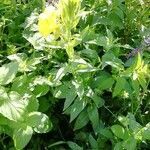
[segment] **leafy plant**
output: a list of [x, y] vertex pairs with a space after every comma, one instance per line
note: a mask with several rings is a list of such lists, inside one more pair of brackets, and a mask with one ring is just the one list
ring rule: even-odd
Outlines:
[[[116, 0], [112, 1], [70, 0], [61, 0], [52, 5], [51, 1], [47, 2], [43, 0], [39, 1], [36, 0], [32, 1], [5, 1], [0, 4], [2, 11], [0, 15], [2, 22], [0, 25], [1, 68], [0, 66], [0, 136], [1, 142], [0, 147], [7, 149], [14, 147], [17, 149], [22, 149], [26, 147], [30, 149], [40, 149], [44, 147], [46, 149], [59, 149], [63, 148], [75, 150], [78, 149], [114, 149], [119, 150], [124, 149], [131, 150], [148, 148], [150, 138], [149, 129], [149, 83], [150, 79], [149, 60], [149, 47], [148, 6], [147, 1], [132, 1]], [[13, 139], [14, 146], [1, 137], [6, 134]], [[13, 6], [8, 13], [6, 8]], [[44, 135], [34, 134], [35, 133], [48, 133]], [[14, 19], [10, 14], [14, 11]]]

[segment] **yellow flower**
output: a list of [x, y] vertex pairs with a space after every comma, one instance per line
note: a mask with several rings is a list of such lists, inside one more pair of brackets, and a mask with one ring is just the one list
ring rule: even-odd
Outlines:
[[53, 32], [54, 33], [58, 27], [57, 18], [57, 11], [54, 7], [50, 6], [51, 7], [47, 7], [44, 12], [39, 15], [38, 28], [39, 32], [44, 36], [48, 36], [49, 34]]

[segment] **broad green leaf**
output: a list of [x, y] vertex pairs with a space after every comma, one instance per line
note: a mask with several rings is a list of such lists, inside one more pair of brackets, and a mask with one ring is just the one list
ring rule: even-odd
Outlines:
[[113, 125], [111, 128], [112, 131], [115, 135], [116, 136], [119, 138], [123, 139], [127, 139], [128, 135], [128, 133], [122, 126], [115, 124], [117, 125]]
[[16, 149], [19, 150], [23, 149], [28, 143], [30, 140], [32, 136], [33, 132], [32, 128], [30, 126], [26, 126], [26, 127], [14, 130], [13, 135], [14, 144]]
[[6, 85], [13, 81], [13, 80], [15, 77], [17, 73], [18, 69], [18, 64], [13, 62], [11, 62], [11, 63], [3, 65], [4, 66], [0, 67], [0, 85]]
[[136, 143], [137, 143], [135, 139], [133, 138], [135, 137], [130, 137], [122, 143], [123, 148], [127, 149], [128, 150], [136, 150]]
[[[2, 94], [4, 95], [0, 95], [1, 102], [0, 109], [0, 113], [5, 117], [11, 120], [12, 120], [16, 121], [21, 119], [23, 114], [25, 113], [26, 108], [28, 104], [28, 102], [21, 97], [18, 93], [13, 91], [8, 94], [6, 93], [5, 89], [0, 89], [4, 91], [3, 92]], [[6, 99], [3, 99], [4, 98]]]
[[70, 122], [72, 122], [81, 112], [86, 106], [87, 104], [85, 100], [83, 99], [79, 100], [81, 99], [77, 98], [76, 99], [72, 105], [71, 104], [70, 118]]
[[123, 89], [124, 89], [126, 81], [125, 78], [121, 77], [118, 77], [116, 81], [116, 83], [113, 93], [113, 97], [118, 96]]
[[88, 111], [88, 115], [92, 125], [93, 129], [95, 132], [96, 133], [100, 132], [99, 131], [100, 123], [99, 117], [99, 113], [97, 108], [95, 104], [93, 105], [88, 106], [87, 111]]
[[99, 74], [96, 75], [92, 82], [92, 87], [91, 85], [92, 89], [97, 88], [101, 85], [100, 84], [102, 81], [108, 79], [106, 78], [111, 78], [111, 76], [108, 72], [102, 71], [100, 71]]
[[70, 141], [67, 142], [68, 146], [72, 149], [70, 150], [82, 150], [84, 149], [75, 143]]
[[105, 90], [111, 88], [114, 83], [114, 79], [113, 78], [109, 76], [104, 76], [106, 75], [102, 76], [102, 75], [98, 77], [97, 77], [94, 82], [98, 85], [98, 89], [103, 90]]
[[89, 121], [89, 119], [86, 109], [84, 109], [79, 115], [76, 120], [74, 127], [74, 130], [76, 130], [80, 129], [86, 125]]
[[35, 132], [40, 133], [45, 133], [49, 131], [50, 129], [51, 131], [52, 125], [52, 124], [49, 119], [48, 116], [42, 113], [38, 112], [33, 112], [29, 113], [27, 117], [27, 121], [26, 121], [28, 126], [29, 126], [33, 127]]

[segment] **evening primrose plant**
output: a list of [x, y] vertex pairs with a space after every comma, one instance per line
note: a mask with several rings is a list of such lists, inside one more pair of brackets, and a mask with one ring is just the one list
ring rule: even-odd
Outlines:
[[[0, 149], [36, 149], [63, 149], [80, 150], [89, 149], [93, 150], [110, 149], [120, 150], [124, 149], [129, 150], [149, 148], [150, 133], [149, 118], [149, 96], [150, 92], [149, 87], [150, 78], [149, 57], [149, 38], [144, 36], [147, 26], [142, 19], [139, 23], [145, 25], [144, 30], [137, 28], [138, 23], [137, 18], [138, 14], [128, 13], [133, 8], [134, 12], [140, 12], [142, 6], [144, 17], [147, 11], [138, 1], [128, 2], [126, 4], [124, 0], [105, 1], [81, 0], [61, 0], [57, 1], [47, 0], [35, 0], [31, 2], [24, 1], [16, 4], [16, 10], [15, 21], [12, 19], [1, 28], [3, 34], [0, 43], [4, 49], [0, 55], [0, 136]], [[23, 34], [24, 40], [21, 46], [16, 42], [12, 42], [6, 38], [16, 32], [17, 24], [21, 29], [19, 35]], [[20, 6], [25, 7], [29, 6], [25, 12], [27, 18], [22, 19]], [[12, 52], [12, 48], [16, 50], [11, 53], [7, 53], [8, 44], [13, 45], [9, 48]], [[133, 19], [136, 30], [130, 30], [131, 25]], [[4, 5], [1, 17], [8, 8]], [[8, 145], [9, 139], [14, 139]], [[48, 133], [40, 135], [36, 133]], [[29, 9], [33, 10], [31, 15]], [[2, 5], [0, 3], [0, 11]], [[18, 41], [17, 37], [14, 41]], [[27, 4], [22, 6], [23, 3]]]

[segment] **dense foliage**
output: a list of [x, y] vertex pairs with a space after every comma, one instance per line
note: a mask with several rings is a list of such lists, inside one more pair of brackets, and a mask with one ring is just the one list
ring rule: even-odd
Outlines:
[[150, 71], [149, 62], [150, 64], [150, 12], [148, 0], [61, 0], [57, 1], [33, 0], [0, 0], [0, 149], [6, 150], [21, 149], [31, 149], [35, 150], [42, 149], [59, 150], [57, 149], [86, 150], [99, 150], [108, 149], [123, 150], [148, 149], [150, 145]]

